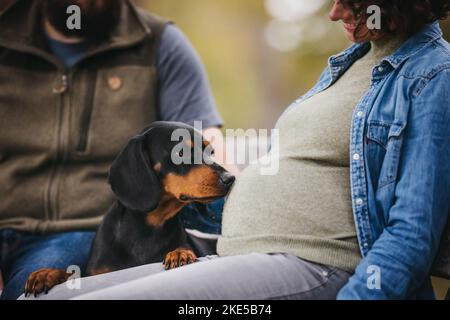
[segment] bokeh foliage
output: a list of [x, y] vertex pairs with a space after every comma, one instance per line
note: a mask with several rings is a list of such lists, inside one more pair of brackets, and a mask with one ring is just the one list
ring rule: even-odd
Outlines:
[[[296, 49], [288, 52], [280, 52], [270, 47], [266, 41], [264, 34], [266, 27], [273, 18], [266, 12], [265, 0], [132, 0], [142, 7], [172, 20], [185, 32], [200, 55], [206, 67], [218, 106], [228, 128], [272, 128], [279, 115], [289, 104], [312, 86], [327, 63], [327, 58], [350, 45], [338, 24], [329, 21], [327, 14], [332, 2], [327, 0], [321, 11], [303, 21], [302, 41]], [[450, 21], [446, 20], [442, 25], [446, 38], [450, 40]], [[0, 10], [8, 5], [12, 0], [0, 0]]]
[[[137, 4], [155, 13], [173, 20], [187, 35], [199, 53], [207, 69], [210, 80], [219, 108], [228, 128], [272, 128], [279, 114], [295, 99], [306, 91], [314, 84], [327, 62], [327, 58], [345, 48], [350, 44], [345, 38], [339, 25], [330, 21], [327, 17], [328, 10], [331, 3], [327, 3], [321, 11], [304, 21], [304, 39], [297, 49], [287, 52], [279, 52], [268, 45], [264, 36], [265, 28], [272, 18], [266, 11], [263, 0], [138, 0]], [[447, 21], [444, 26], [448, 36], [450, 36], [450, 25]], [[317, 33], [318, 27], [325, 28], [325, 32]]]

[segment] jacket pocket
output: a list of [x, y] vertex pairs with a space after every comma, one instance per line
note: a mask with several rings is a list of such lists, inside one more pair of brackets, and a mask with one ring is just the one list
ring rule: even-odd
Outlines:
[[376, 183], [375, 188], [381, 188], [393, 182], [397, 179], [399, 165], [400, 163], [401, 149], [403, 141], [403, 135], [406, 124], [401, 122], [390, 123], [378, 121], [369, 121], [366, 138], [366, 153], [369, 165], [369, 169], [373, 182]]
[[154, 91], [156, 84], [156, 72], [154, 68], [143, 66], [130, 66], [126, 65], [110, 68], [99, 68], [95, 70], [90, 70], [76, 78], [74, 85], [74, 93], [71, 98], [72, 102], [71, 133], [75, 138], [73, 144], [74, 158], [83, 160], [96, 158], [101, 159], [113, 159], [128, 140], [157, 119], [156, 97]]

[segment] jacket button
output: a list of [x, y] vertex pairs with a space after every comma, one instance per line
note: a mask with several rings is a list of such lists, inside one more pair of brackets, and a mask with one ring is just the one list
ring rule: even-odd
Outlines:
[[110, 88], [114, 91], [116, 91], [120, 89], [122, 85], [123, 82], [121, 78], [117, 76], [110, 76], [108, 79], [108, 84]]

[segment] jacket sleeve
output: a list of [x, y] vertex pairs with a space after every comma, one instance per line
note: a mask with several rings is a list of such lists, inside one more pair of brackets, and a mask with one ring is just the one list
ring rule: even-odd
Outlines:
[[[418, 96], [411, 103], [407, 129], [406, 127], [400, 161], [399, 174], [395, 191], [395, 201], [389, 212], [388, 219], [384, 230], [347, 284], [340, 291], [337, 299], [404, 299], [412, 296], [424, 283], [427, 279], [445, 227], [450, 208], [450, 70], [446, 69], [440, 72], [429, 81]], [[375, 289], [367, 284], [372, 275], [371, 270], [380, 270], [380, 286]]]

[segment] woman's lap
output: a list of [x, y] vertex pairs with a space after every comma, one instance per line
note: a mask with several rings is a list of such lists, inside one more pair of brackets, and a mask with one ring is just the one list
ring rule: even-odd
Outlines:
[[[250, 299], [334, 299], [340, 289], [348, 280], [350, 274], [341, 270], [311, 263], [286, 254], [254, 254], [229, 257], [207, 257], [194, 264], [169, 271], [162, 271], [162, 264], [155, 264], [109, 274], [103, 275], [104, 279], [94, 277], [87, 282], [88, 289], [94, 288], [96, 283], [96, 290], [91, 292], [84, 290], [72, 293], [73, 299], [168, 299], [205, 300], [214, 299], [237, 299], [241, 300]], [[59, 298], [56, 293], [50, 294], [48, 298]]]
[[197, 263], [169, 271], [164, 271], [162, 264], [152, 264], [106, 274], [81, 279], [81, 285], [79, 289], [70, 290], [66, 284], [60, 285], [51, 290], [48, 295], [40, 295], [38, 299], [167, 299], [199, 300], [204, 299], [305, 299], [334, 299], [340, 289], [347, 281], [350, 274], [339, 269], [311, 263], [286, 254], [255, 254], [227, 257], [212, 257], [202, 258]]
[[37, 297], [30, 296], [26, 299], [23, 294], [19, 299], [58, 300], [65, 300], [73, 298], [77, 296], [125, 283], [150, 275], [162, 272], [164, 268], [162, 264], [150, 264], [137, 267], [89, 277], [81, 278], [79, 287], [72, 286], [72, 289], [68, 287], [66, 282], [53, 288], [48, 294], [49, 295], [42, 294]]

